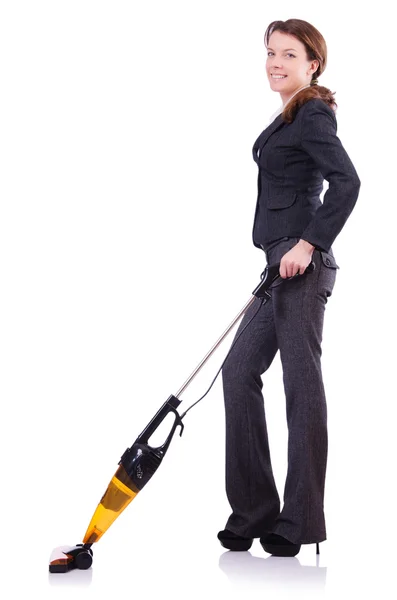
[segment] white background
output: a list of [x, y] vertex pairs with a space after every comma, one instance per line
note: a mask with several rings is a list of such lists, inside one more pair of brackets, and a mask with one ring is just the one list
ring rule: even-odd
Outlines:
[[[28, 1], [2, 1], [0, 17], [1, 121], [0, 312], [1, 376], [1, 521], [2, 582], [12, 581], [6, 598], [30, 594], [43, 598], [99, 596], [112, 593], [153, 598], [266, 593], [333, 595], [389, 585], [396, 538], [395, 504], [395, 195], [394, 47], [386, 3], [378, 2], [375, 9], [348, 3], [231, 1]], [[264, 31], [271, 20], [305, 18], [321, 31], [328, 44], [328, 65], [319, 82], [336, 92], [338, 135], [362, 179], [357, 206], [332, 247], [340, 270], [326, 310], [323, 347], [323, 374], [328, 406], [329, 446], [325, 502], [327, 538], [316, 563], [315, 545], [305, 545], [295, 559], [278, 559], [265, 553], [256, 539], [249, 553], [229, 553], [215, 537], [231, 513], [224, 489], [224, 408], [220, 374], [208, 395], [186, 415], [184, 436], [176, 435], [158, 472], [94, 548], [94, 566], [89, 571], [49, 577], [48, 560], [53, 546], [79, 543], [119, 460], [171, 393], [175, 394], [252, 295], [266, 263], [263, 253], [252, 245], [252, 227], [256, 201], [257, 167], [252, 158], [251, 146], [281, 102], [278, 94], [271, 92], [265, 73]], [[287, 431], [280, 355], [264, 377], [264, 395], [275, 477], [282, 499], [287, 457]], [[181, 412], [205, 393], [233, 341], [234, 329], [182, 395]]]

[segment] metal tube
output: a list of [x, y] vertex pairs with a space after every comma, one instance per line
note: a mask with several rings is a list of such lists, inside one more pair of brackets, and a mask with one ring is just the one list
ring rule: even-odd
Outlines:
[[235, 324], [242, 316], [248, 308], [254, 301], [256, 297], [254, 294], [250, 299], [221, 336], [197, 367], [185, 382], [178, 392], [175, 395], [178, 399], [181, 394], [186, 388], [202, 367], [215, 350], [220, 344]]

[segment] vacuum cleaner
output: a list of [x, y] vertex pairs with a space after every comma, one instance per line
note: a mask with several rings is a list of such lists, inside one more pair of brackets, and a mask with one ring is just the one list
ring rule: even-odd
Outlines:
[[[252, 293], [250, 299], [179, 390], [176, 395], [171, 394], [159, 410], [131, 446], [125, 450], [118, 464], [119, 465], [97, 507], [89, 524], [82, 542], [74, 546], [61, 546], [54, 549], [50, 557], [49, 568], [50, 573], [63, 573], [76, 569], [87, 569], [91, 567], [93, 560], [92, 546], [100, 539], [121, 513], [145, 486], [159, 467], [169, 447], [177, 427], [180, 427], [180, 436], [182, 436], [184, 425], [182, 420], [188, 411], [203, 398], [210, 390], [237, 340], [262, 307], [272, 297], [268, 290], [280, 275], [279, 272], [280, 262], [270, 266], [268, 264], [261, 275], [261, 281]], [[178, 398], [233, 327], [256, 298], [262, 299], [260, 306], [253, 316], [234, 341], [221, 366], [206, 393], [186, 410], [181, 416], [177, 410], [182, 400]], [[153, 447], [149, 445], [148, 441], [170, 412], [174, 414], [174, 418], [171, 429], [165, 441], [161, 446]], [[305, 270], [302, 276], [315, 270], [315, 264], [312, 260]], [[300, 276], [298, 272], [295, 276], [286, 279], [291, 279]]]

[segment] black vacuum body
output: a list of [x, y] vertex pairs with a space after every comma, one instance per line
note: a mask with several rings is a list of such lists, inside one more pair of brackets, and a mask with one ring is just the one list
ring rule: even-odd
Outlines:
[[[119, 466], [108, 486], [91, 520], [83, 540], [83, 544], [91, 544], [97, 542], [119, 515], [147, 483], [159, 467], [165, 455], [177, 427], [181, 427], [180, 435], [182, 435], [184, 425], [176, 409], [182, 401], [171, 395], [158, 412], [139, 436], [131, 447], [126, 449], [119, 462]], [[164, 444], [158, 447], [149, 446], [148, 440], [170, 412], [174, 413], [175, 417], [171, 430]]]

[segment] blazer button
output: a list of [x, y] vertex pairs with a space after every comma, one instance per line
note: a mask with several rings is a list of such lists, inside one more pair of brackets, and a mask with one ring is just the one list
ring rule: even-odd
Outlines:
[[326, 265], [330, 265], [331, 263], [331, 261], [327, 258], [325, 261]]

